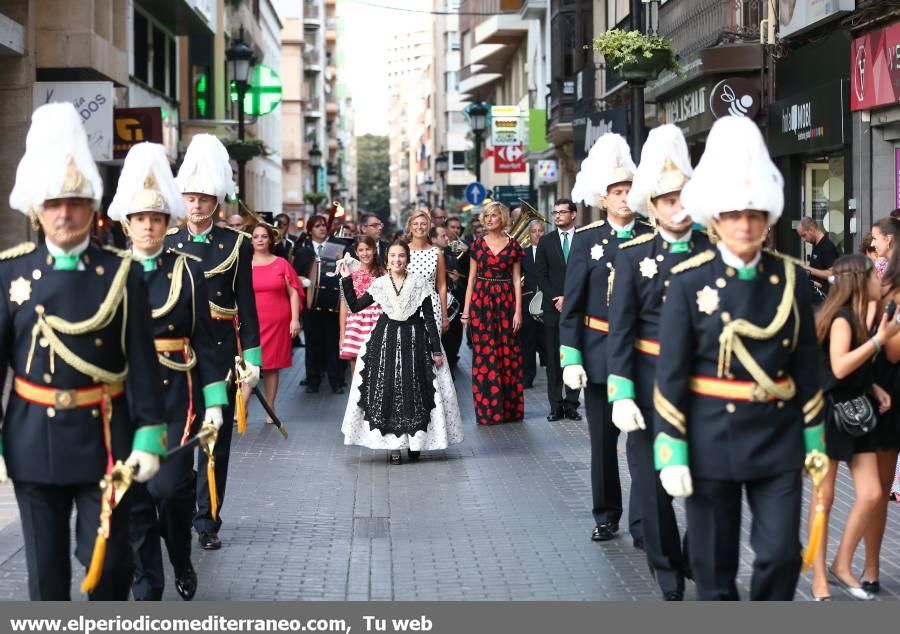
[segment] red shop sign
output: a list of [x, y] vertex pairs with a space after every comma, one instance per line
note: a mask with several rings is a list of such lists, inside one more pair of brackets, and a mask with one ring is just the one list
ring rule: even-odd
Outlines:
[[493, 148], [494, 160], [494, 169], [495, 173], [519, 173], [527, 171], [527, 165], [524, 154], [523, 146], [521, 144], [516, 146], [501, 146]]
[[853, 40], [851, 50], [851, 111], [865, 110], [876, 107], [900, 103], [900, 23], [896, 23]]

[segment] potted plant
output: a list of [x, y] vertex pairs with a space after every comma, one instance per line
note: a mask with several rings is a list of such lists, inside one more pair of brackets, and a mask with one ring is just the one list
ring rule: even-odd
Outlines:
[[660, 36], [643, 34], [637, 31], [627, 31], [619, 29], [612, 29], [594, 38], [593, 49], [604, 55], [608, 65], [624, 80], [648, 81], [655, 79], [662, 71], [667, 70], [681, 74], [681, 68], [677, 61], [675, 52], [670, 41]]
[[223, 141], [231, 159], [238, 161], [248, 161], [258, 156], [265, 156], [269, 153], [263, 141], [256, 139], [248, 139], [243, 141], [237, 140], [227, 140]]

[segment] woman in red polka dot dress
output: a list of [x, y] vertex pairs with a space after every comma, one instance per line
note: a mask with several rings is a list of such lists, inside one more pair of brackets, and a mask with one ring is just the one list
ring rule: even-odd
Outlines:
[[486, 231], [485, 235], [474, 242], [470, 251], [470, 271], [464, 309], [461, 317], [463, 324], [471, 328], [471, 342], [473, 351], [472, 372], [472, 384], [476, 417], [478, 424], [488, 425], [522, 420], [524, 415], [522, 356], [517, 336], [522, 323], [521, 296], [521, 259], [524, 253], [520, 245], [503, 233], [509, 224], [509, 209], [498, 202], [487, 205], [480, 217]]

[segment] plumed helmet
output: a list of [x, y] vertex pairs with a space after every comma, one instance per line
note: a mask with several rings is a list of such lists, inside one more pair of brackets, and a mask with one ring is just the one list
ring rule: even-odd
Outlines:
[[632, 181], [636, 168], [630, 154], [629, 146], [623, 137], [614, 133], [608, 133], [601, 136], [594, 144], [582, 163], [572, 190], [572, 200], [588, 205], [600, 206], [603, 198], [607, 195], [608, 187], [616, 183]]
[[185, 209], [181, 193], [173, 175], [164, 146], [153, 143], [146, 142], [137, 144], [131, 148], [126, 156], [115, 195], [107, 213], [113, 221], [123, 222], [129, 214], [147, 211], [169, 214], [171, 221], [177, 221], [184, 217]]
[[227, 196], [234, 196], [235, 188], [230, 160], [227, 150], [218, 138], [209, 134], [198, 134], [192, 138], [177, 176], [176, 180], [182, 193], [196, 193], [215, 196], [221, 205]]
[[665, 194], [682, 190], [693, 174], [686, 142], [682, 132], [676, 125], [666, 124], [651, 130], [645, 143], [642, 148], [640, 164], [637, 169], [628, 198], [628, 205], [630, 209], [645, 216], [649, 215], [649, 201]]

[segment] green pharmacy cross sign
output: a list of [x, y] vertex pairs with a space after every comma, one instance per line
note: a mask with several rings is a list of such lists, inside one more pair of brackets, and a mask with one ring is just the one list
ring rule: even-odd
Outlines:
[[[252, 71], [247, 91], [244, 98], [244, 112], [250, 115], [257, 116], [269, 114], [282, 102], [282, 83], [278, 74], [269, 67], [261, 64], [254, 67]], [[230, 92], [231, 101], [238, 101], [238, 92], [235, 83], [231, 81]]]

